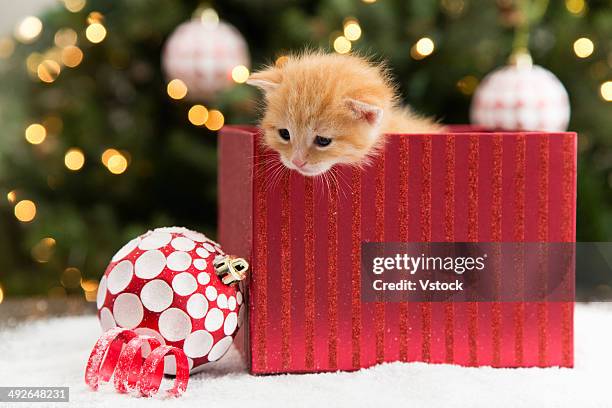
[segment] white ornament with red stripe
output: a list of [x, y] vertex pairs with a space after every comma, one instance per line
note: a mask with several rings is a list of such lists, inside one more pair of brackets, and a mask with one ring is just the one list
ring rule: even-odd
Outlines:
[[[155, 229], [130, 241], [114, 255], [100, 282], [97, 297], [98, 315], [103, 331], [116, 327], [132, 329], [138, 334], [153, 336], [163, 344], [182, 348], [188, 358], [189, 367], [192, 373], [207, 362], [219, 360], [229, 348], [242, 321], [244, 312], [243, 294], [236, 283], [245, 278], [248, 265], [243, 259], [226, 256], [219, 245], [202, 234], [184, 228], [173, 227]], [[165, 374], [175, 374], [174, 356], [168, 356], [165, 362]]]
[[196, 19], [182, 24], [175, 30], [165, 44], [163, 52], [162, 63], [168, 81], [179, 79], [183, 81], [188, 89], [187, 98], [191, 100], [210, 99], [214, 98], [217, 94], [233, 85], [232, 72], [235, 67], [239, 66], [250, 67], [250, 61], [247, 43], [241, 33], [233, 26], [218, 19], [215, 13], [213, 17]]
[[567, 92], [557, 77], [549, 71], [537, 65], [532, 65], [529, 56], [527, 62], [511, 64], [496, 70], [486, 76], [476, 90], [471, 104], [471, 123], [493, 129], [516, 130], [566, 131], [570, 116], [570, 106]]

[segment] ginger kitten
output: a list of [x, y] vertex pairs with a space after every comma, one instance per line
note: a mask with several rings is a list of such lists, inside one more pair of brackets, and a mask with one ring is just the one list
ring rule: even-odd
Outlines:
[[337, 164], [363, 165], [371, 155], [375, 155], [384, 142], [384, 133], [439, 132], [443, 127], [431, 119], [418, 116], [405, 107], [399, 105], [397, 92], [385, 69], [358, 56], [320, 53], [320, 52], [290, 56], [282, 66], [272, 66], [251, 75], [247, 83], [264, 90], [267, 108], [260, 124], [264, 132], [264, 142], [270, 148], [279, 153], [282, 164], [307, 176], [316, 176], [324, 173]]

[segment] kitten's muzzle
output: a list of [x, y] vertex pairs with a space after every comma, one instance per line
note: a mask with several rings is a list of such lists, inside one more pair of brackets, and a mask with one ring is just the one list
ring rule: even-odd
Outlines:
[[304, 167], [307, 163], [306, 161], [301, 159], [295, 158], [294, 157], [291, 161], [291, 163], [295, 166], [300, 169]]

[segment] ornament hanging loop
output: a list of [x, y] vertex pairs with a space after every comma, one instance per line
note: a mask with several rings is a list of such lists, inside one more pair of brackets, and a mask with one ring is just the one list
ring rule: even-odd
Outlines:
[[219, 255], [214, 260], [213, 264], [217, 274], [221, 279], [224, 284], [229, 285], [234, 284], [245, 279], [249, 268], [248, 262], [244, 259], [225, 255]]
[[520, 68], [530, 69], [533, 64], [529, 49], [529, 42], [532, 27], [541, 21], [548, 7], [549, 0], [517, 0], [516, 5], [521, 16], [515, 25], [514, 37], [512, 47], [512, 53], [509, 58], [509, 64], [514, 65]]

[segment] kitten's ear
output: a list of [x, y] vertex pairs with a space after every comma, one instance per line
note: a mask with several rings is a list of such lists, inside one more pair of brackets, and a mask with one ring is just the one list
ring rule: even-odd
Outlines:
[[251, 75], [247, 81], [247, 84], [257, 87], [267, 93], [277, 88], [281, 84], [282, 76], [281, 71], [274, 67], [272, 67], [261, 71], [255, 72]]
[[377, 106], [366, 103], [355, 99], [347, 98], [345, 101], [346, 105], [357, 119], [366, 121], [372, 126], [377, 126], [381, 123], [383, 116], [383, 109]]

